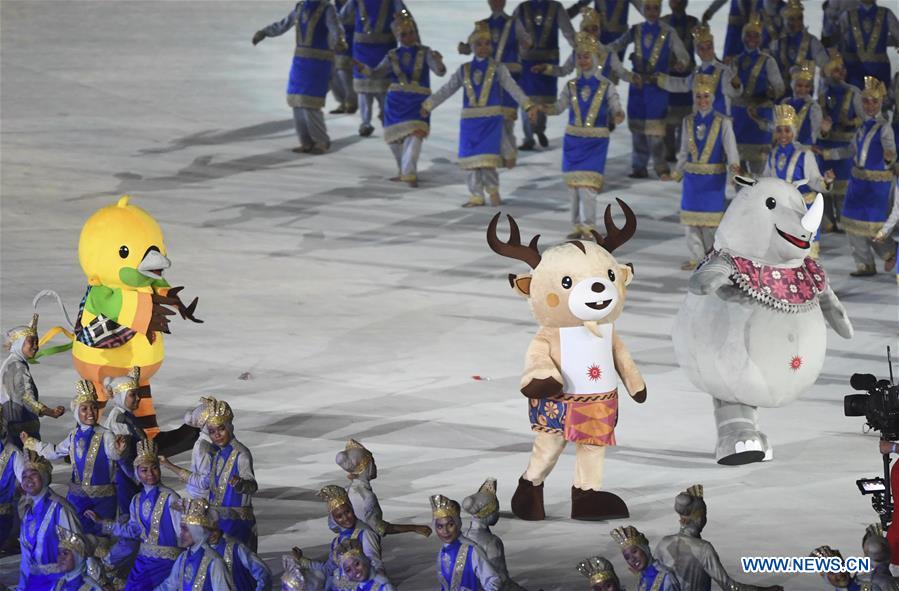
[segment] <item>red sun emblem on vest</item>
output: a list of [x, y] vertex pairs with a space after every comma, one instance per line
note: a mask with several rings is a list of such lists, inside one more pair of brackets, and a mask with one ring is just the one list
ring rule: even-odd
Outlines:
[[592, 381], [596, 381], [602, 378], [602, 369], [597, 365], [595, 364], [588, 367], [586, 374], [588, 378]]
[[793, 356], [790, 362], [790, 369], [794, 371], [798, 371], [802, 365], [802, 358], [797, 355]]

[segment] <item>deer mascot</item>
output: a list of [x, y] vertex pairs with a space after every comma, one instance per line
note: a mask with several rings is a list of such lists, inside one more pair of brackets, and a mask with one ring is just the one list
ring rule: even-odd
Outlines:
[[532, 429], [536, 433], [529, 464], [512, 499], [512, 513], [524, 520], [544, 520], [543, 482], [555, 465], [568, 441], [576, 443], [576, 461], [572, 492], [571, 519], [600, 520], [629, 517], [629, 512], [623, 500], [610, 492], [601, 491], [605, 446], [615, 445], [614, 430], [618, 416], [618, 375], [635, 401], [642, 403], [646, 398], [646, 386], [635, 364], [613, 326], [624, 306], [627, 286], [633, 278], [633, 266], [619, 264], [610, 253], [634, 235], [637, 220], [632, 210], [619, 198], [619, 204], [627, 219], [622, 229], [614, 225], [610, 205], [605, 212], [606, 237], [592, 231], [595, 241], [577, 240], [554, 246], [541, 255], [537, 248], [538, 234], [526, 246], [522, 245], [518, 226], [510, 215], [510, 239], [504, 243], [497, 237], [498, 213], [490, 222], [487, 233], [487, 243], [497, 254], [525, 262], [532, 268], [532, 273], [508, 276], [511, 287], [528, 299], [539, 328], [527, 352], [520, 390], [529, 400], [529, 412]]

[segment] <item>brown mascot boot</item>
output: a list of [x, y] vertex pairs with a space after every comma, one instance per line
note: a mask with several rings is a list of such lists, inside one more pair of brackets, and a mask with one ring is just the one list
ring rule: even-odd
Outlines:
[[545, 513], [543, 499], [543, 484], [535, 485], [532, 482], [520, 477], [518, 486], [512, 498], [511, 503], [512, 512], [520, 519], [528, 521], [539, 521], [545, 519]]
[[623, 500], [613, 493], [602, 491], [583, 490], [572, 486], [571, 496], [572, 494], [571, 518], [576, 520], [595, 521], [629, 518], [629, 510]]

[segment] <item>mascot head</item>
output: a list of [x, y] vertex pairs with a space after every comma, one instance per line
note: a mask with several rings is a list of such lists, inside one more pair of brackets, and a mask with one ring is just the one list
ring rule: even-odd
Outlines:
[[593, 330], [596, 324], [615, 322], [623, 309], [627, 286], [633, 278], [633, 266], [618, 263], [610, 253], [632, 237], [636, 229], [636, 218], [632, 210], [622, 201], [617, 199], [626, 219], [623, 229], [614, 225], [610, 205], [605, 210], [604, 220], [607, 233], [605, 237], [593, 231], [595, 242], [580, 240], [571, 241], [552, 247], [542, 254], [537, 250], [538, 234], [526, 245], [522, 245], [518, 226], [511, 216], [507, 216], [510, 224], [510, 239], [503, 243], [496, 234], [500, 214], [495, 215], [488, 226], [487, 243], [498, 254], [525, 262], [532, 268], [531, 274], [509, 275], [509, 282], [514, 289], [529, 300], [534, 316], [541, 326], [558, 328], [584, 325]]
[[90, 285], [103, 285], [111, 287], [144, 287], [162, 278], [163, 271], [172, 265], [167, 256], [162, 231], [155, 219], [142, 209], [129, 203], [129, 196], [124, 196], [115, 204], [104, 207], [94, 213], [84, 224], [79, 239], [79, 261]]
[[742, 187], [725, 213], [716, 233], [714, 248], [764, 264], [782, 266], [796, 266], [809, 255], [811, 244], [821, 222], [823, 211], [823, 198], [819, 193], [809, 209], [797, 187], [807, 183], [806, 178], [791, 183], [775, 178], [766, 177], [758, 180], [737, 176], [736, 183]]

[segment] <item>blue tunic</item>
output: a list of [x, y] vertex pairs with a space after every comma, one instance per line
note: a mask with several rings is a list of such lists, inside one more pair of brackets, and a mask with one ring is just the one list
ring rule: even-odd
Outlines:
[[246, 546], [242, 546], [239, 542], [222, 535], [215, 545], [209, 544], [223, 558], [227, 571], [230, 572], [235, 586], [235, 591], [253, 591], [271, 588], [271, 573], [262, 564], [247, 560], [248, 565], [243, 563], [242, 554], [246, 556], [249, 550]]
[[742, 29], [749, 17], [753, 13], [761, 13], [763, 9], [764, 0], [731, 0], [726, 35], [724, 51], [724, 56], [727, 57], [735, 56], [741, 53], [744, 48], [742, 38]]
[[749, 114], [746, 106], [732, 105], [734, 132], [740, 146], [758, 150], [767, 153], [772, 141], [772, 133], [764, 122], [772, 121], [773, 113], [773, 106], [766, 93], [769, 85], [765, 65], [768, 57], [757, 49], [743, 53], [734, 60], [737, 66], [737, 73], [742, 83], [744, 90], [743, 96], [748, 98], [750, 102], [755, 104], [757, 117], [762, 118], [762, 123], [756, 122]]
[[324, 15], [330, 4], [328, 0], [304, 0], [297, 5], [296, 38], [295, 56], [292, 63], [287, 90], [288, 106], [318, 109], [323, 108], [329, 87], [331, 70], [334, 59], [334, 52], [329, 48], [327, 23]]
[[[690, 58], [690, 67], [685, 74], [669, 73], [670, 76], [685, 78], [689, 76], [695, 65], [692, 31], [700, 24], [697, 18], [683, 13], [673, 13], [660, 19], [673, 28], [682, 42]], [[683, 117], [692, 110], [693, 102], [693, 91], [679, 93], [669, 93], [669, 124], [680, 124]]]
[[686, 127], [687, 159], [684, 169], [680, 218], [683, 225], [704, 227], [717, 227], [725, 211], [725, 193], [727, 178], [726, 156], [722, 141], [722, 127], [726, 117], [711, 110], [706, 116], [696, 111], [685, 119]]
[[[397, 46], [396, 40], [391, 28], [394, 17], [394, 0], [349, 0], [354, 3], [355, 13], [355, 21], [352, 54], [354, 59], [374, 69], [380, 63], [390, 50]], [[354, 67], [354, 89], [360, 93], [382, 93], [386, 91], [388, 82], [384, 79], [366, 77]]]
[[666, 570], [660, 569], [657, 561], [653, 561], [653, 563], [647, 566], [640, 574], [640, 579], [638, 583], [637, 591], [668, 591], [674, 588], [679, 588], [671, 572]]
[[74, 529], [80, 534], [80, 524], [70, 508], [64, 505], [62, 499], [53, 493], [48, 491], [30, 507], [26, 508], [22, 520], [19, 539], [22, 553], [18, 588], [30, 591], [50, 591], [61, 576], [57, 565], [59, 542], [56, 530], [57, 525], [62, 525], [68, 529]]
[[69, 455], [72, 462], [72, 476], [67, 498], [81, 518], [82, 528], [86, 534], [102, 535], [102, 527], [85, 516], [84, 511], [93, 510], [104, 520], [115, 519], [117, 508], [117, 499], [114, 481], [117, 464], [107, 456], [104, 441], [105, 428], [90, 427], [85, 429], [78, 428], [73, 431]]
[[847, 82], [860, 88], [864, 87], [864, 76], [872, 76], [880, 80], [889, 88], [890, 82], [890, 63], [886, 50], [890, 35], [888, 27], [887, 9], [876, 5], [868, 6], [861, 5], [856, 9], [848, 12], [849, 28], [848, 35], [841, 39], [842, 51], [846, 63], [847, 73]]
[[14, 531], [14, 527], [16, 504], [16, 487], [17, 481], [15, 473], [15, 464], [19, 459], [21, 452], [14, 446], [0, 439], [0, 548], [5, 547], [10, 540]]
[[[522, 67], [518, 49], [518, 43], [515, 22], [511, 17], [500, 13], [485, 20], [490, 30], [494, 51], [494, 58], [498, 63], [502, 63], [509, 71], [513, 79], [519, 84], [521, 83]], [[503, 113], [506, 118], [512, 120], [517, 119], [517, 102], [507, 91], [503, 90]]]
[[384, 139], [389, 143], [400, 141], [417, 130], [428, 134], [430, 117], [421, 117], [421, 105], [430, 95], [430, 72], [427, 62], [428, 47], [415, 45], [411, 47], [401, 47], [391, 50], [388, 54], [391, 66], [390, 77], [391, 83], [386, 96], [384, 127]]
[[440, 591], [460, 591], [461, 589], [479, 591], [483, 589], [475, 573], [472, 558], [475, 551], [474, 546], [457, 538], [454, 542], [443, 546], [438, 555], [437, 573], [440, 584]]
[[464, 91], [462, 116], [460, 120], [459, 163], [463, 169], [496, 168], [502, 164], [500, 149], [503, 125], [502, 104], [502, 87], [496, 79], [497, 64], [493, 59], [475, 60], [463, 65], [463, 83]]
[[609, 143], [609, 133], [608, 124], [609, 114], [607, 93], [611, 82], [605, 78], [580, 76], [568, 82], [569, 106], [569, 121], [563, 141], [562, 171], [566, 184], [571, 188], [582, 187], [592, 188], [598, 191], [602, 188], [604, 171]]
[[214, 459], [210, 476], [210, 505], [219, 511], [219, 527], [224, 533], [237, 539], [252, 548], [256, 546], [255, 518], [252, 505], [244, 505], [244, 494], [237, 491], [229, 482], [232, 477], [240, 475], [237, 460], [240, 454], [249, 453], [243, 446], [236, 447], [233, 440], [220, 450]]
[[594, 0], [594, 8], [601, 16], [601, 21], [600, 42], [604, 45], [608, 45], [612, 43], [627, 32], [627, 27], [630, 5], [630, 0]]
[[176, 559], [182, 551], [178, 542], [179, 532], [175, 531], [172, 523], [171, 502], [178, 497], [169, 490], [155, 486], [148, 490], [144, 489], [133, 498], [131, 505], [131, 520], [124, 526], [114, 529], [114, 533], [123, 536], [139, 537], [141, 541], [140, 549], [126, 583], [126, 591], [150, 591], [163, 582], [169, 575]]
[[172, 568], [173, 572], [178, 569], [180, 583], [178, 587], [179, 591], [222, 591], [213, 586], [213, 578], [211, 571], [214, 562], [222, 560], [220, 556], [205, 543], [195, 550], [183, 552]]
[[[629, 89], [627, 111], [629, 127], [632, 132], [655, 136], [664, 136], [666, 120], [668, 112], [669, 92], [656, 85], [648, 83], [639, 88], [635, 85], [630, 85]], [[634, 52], [631, 56], [634, 72], [646, 76], [653, 73], [669, 73], [671, 42], [669, 36], [671, 30], [663, 30], [659, 22], [654, 23], [644, 22], [633, 27]]]
[[891, 195], [892, 173], [886, 166], [880, 135], [888, 125], [886, 121], [880, 118], [869, 118], [860, 127], [854, 139], [856, 153], [842, 213], [843, 225], [847, 232], [860, 236], [873, 237], [886, 220], [889, 212]]
[[535, 102], [550, 104], [554, 102], [558, 93], [557, 77], [531, 72], [532, 66], [540, 64], [559, 65], [559, 35], [558, 12], [563, 9], [560, 3], [554, 0], [527, 0], [519, 6], [519, 17], [532, 39], [534, 45], [522, 55], [521, 88]]
[[825, 156], [823, 160], [823, 169], [834, 171], [835, 179], [830, 190], [841, 195], [846, 191], [852, 168], [852, 159], [848, 157], [844, 158], [827, 157], [829, 151], [838, 151], [846, 147], [852, 142], [856, 128], [861, 121], [853, 103], [854, 91], [848, 85], [828, 85], [818, 100], [824, 117], [830, 117], [833, 122], [833, 127], [826, 138], [820, 136], [817, 145], [825, 151]]

